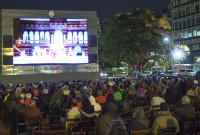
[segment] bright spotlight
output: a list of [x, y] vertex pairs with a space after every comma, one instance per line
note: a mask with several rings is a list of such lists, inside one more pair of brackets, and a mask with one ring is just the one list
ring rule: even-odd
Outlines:
[[168, 36], [164, 36], [163, 39], [164, 44], [165, 43], [169, 43], [170, 41], [170, 37]]
[[176, 59], [181, 59], [184, 55], [182, 50], [178, 50], [178, 49], [173, 52], [173, 57]]

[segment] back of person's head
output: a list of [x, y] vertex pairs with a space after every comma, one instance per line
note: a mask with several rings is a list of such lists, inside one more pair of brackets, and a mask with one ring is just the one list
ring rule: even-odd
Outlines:
[[91, 95], [92, 91], [92, 89], [91, 88], [87, 88], [86, 94], [89, 96]]
[[102, 96], [102, 90], [98, 90], [97, 93], [98, 96]]
[[82, 102], [83, 107], [87, 107], [91, 106], [91, 102], [90, 101], [87, 97], [83, 97]]
[[184, 96], [182, 99], [182, 104], [190, 104], [190, 98], [188, 96]]
[[30, 100], [29, 105], [30, 106], [35, 106], [36, 102], [35, 100]]
[[27, 93], [26, 96], [26, 98], [31, 98], [33, 96], [29, 93]]
[[171, 95], [172, 93], [172, 89], [171, 88], [167, 88], [166, 90], [166, 94]]
[[191, 89], [194, 90], [195, 90], [197, 86], [196, 85], [192, 85]]
[[163, 96], [161, 91], [157, 91], [156, 93], [158, 97], [162, 97]]
[[123, 93], [122, 96], [123, 99], [128, 99], [128, 95], [125, 93]]
[[73, 107], [76, 107], [77, 105], [77, 99], [72, 99], [72, 102], [71, 103]]
[[78, 96], [77, 99], [78, 102], [81, 102], [82, 99], [81, 96]]
[[106, 88], [109, 89], [112, 87], [108, 84], [106, 84]]
[[198, 95], [199, 97], [200, 95], [200, 87], [198, 85], [195, 89], [195, 90]]
[[168, 104], [166, 102], [162, 102], [161, 104], [160, 102], [160, 110], [163, 111], [168, 111]]
[[138, 119], [144, 118], [144, 113], [145, 115], [144, 109], [142, 107], [141, 107], [134, 108], [134, 112], [133, 110], [134, 116], [137, 120]]
[[154, 75], [152, 79], [154, 83], [155, 81], [157, 83], [158, 82], [155, 76]]
[[118, 111], [118, 108], [115, 103], [110, 103], [106, 106], [105, 111], [105, 113], [111, 113], [115, 115], [117, 115]]
[[114, 103], [114, 96], [111, 92], [110, 95], [109, 93], [106, 99], [106, 102], [112, 102], [113, 101]]
[[154, 87], [152, 86], [150, 86], [149, 91], [151, 93], [156, 93], [154, 91]]
[[192, 91], [194, 90], [188, 90], [186, 94], [188, 95], [186, 96], [195, 96], [194, 92]]

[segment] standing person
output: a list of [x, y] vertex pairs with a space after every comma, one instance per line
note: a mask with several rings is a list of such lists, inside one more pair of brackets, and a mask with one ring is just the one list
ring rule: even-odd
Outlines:
[[160, 110], [161, 110], [159, 115], [155, 120], [153, 123], [152, 130], [152, 134], [155, 135], [159, 135], [159, 131], [162, 130], [166, 129], [167, 128], [175, 128], [175, 131], [170, 131], [165, 134], [174, 134], [174, 132], [177, 133], [179, 132], [179, 125], [177, 119], [173, 116], [171, 114], [168, 107], [167, 103], [164, 102], [160, 104]]

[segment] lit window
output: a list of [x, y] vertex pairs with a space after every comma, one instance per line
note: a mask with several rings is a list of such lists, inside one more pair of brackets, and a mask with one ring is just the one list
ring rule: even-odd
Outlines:
[[88, 34], [86, 30], [84, 33], [84, 43], [88, 43]]
[[79, 44], [83, 44], [83, 33], [81, 32], [78, 33]]
[[77, 32], [73, 32], [73, 43], [77, 44]]
[[193, 30], [193, 35], [195, 38], [196, 34], [196, 30]]
[[49, 32], [45, 32], [45, 41], [50, 41], [50, 33]]
[[190, 30], [188, 33], [188, 37], [192, 37], [192, 32]]
[[23, 43], [24, 43], [28, 42], [25, 40], [28, 40], [28, 32], [26, 31], [24, 31], [23, 36]]
[[72, 43], [72, 32], [68, 32], [67, 35], [68, 43]]
[[40, 43], [44, 43], [44, 32], [42, 30], [40, 33]]
[[184, 34], [184, 38], [187, 38], [187, 31], [185, 31]]
[[200, 29], [198, 30], [197, 31], [197, 36], [200, 36]]
[[39, 32], [37, 30], [35, 33], [35, 43], [39, 43]]
[[30, 31], [29, 34], [30, 39], [30, 43], [34, 43], [34, 40], [33, 31]]

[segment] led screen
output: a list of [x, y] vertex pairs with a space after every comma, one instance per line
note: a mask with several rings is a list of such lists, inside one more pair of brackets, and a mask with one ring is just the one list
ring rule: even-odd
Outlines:
[[87, 19], [56, 19], [34, 18], [21, 18], [14, 21], [14, 36], [15, 40], [14, 47], [14, 56], [13, 61], [14, 65], [33, 64], [56, 64], [79, 63], [88, 63], [88, 38], [87, 23]]

